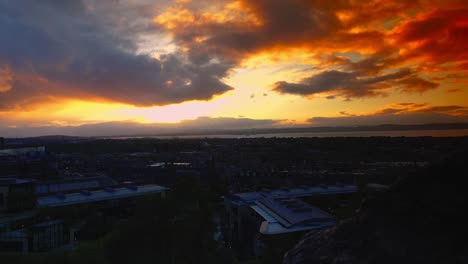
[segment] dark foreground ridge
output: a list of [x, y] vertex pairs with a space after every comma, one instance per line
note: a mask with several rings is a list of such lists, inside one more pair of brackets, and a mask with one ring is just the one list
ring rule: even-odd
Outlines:
[[466, 207], [468, 195], [466, 191], [466, 186], [462, 184], [462, 177], [468, 175], [467, 163], [468, 151], [465, 150], [417, 174], [403, 179], [394, 185], [391, 190], [375, 197], [364, 200], [360, 210], [354, 218], [346, 221], [333, 228], [309, 233], [291, 250], [284, 256], [284, 264], [371, 263], [468, 263], [468, 252]]

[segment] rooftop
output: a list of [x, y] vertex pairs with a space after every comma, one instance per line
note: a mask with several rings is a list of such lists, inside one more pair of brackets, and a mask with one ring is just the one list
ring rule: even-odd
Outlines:
[[0, 186], [11, 185], [18, 184], [31, 183], [35, 181], [35, 180], [30, 179], [26, 179], [8, 178], [0, 178]]
[[156, 185], [145, 185], [141, 186], [133, 186], [125, 188], [106, 188], [105, 190], [93, 191], [81, 191], [80, 193], [64, 194], [59, 194], [48, 196], [38, 198], [37, 203], [39, 207], [55, 207], [72, 205], [79, 204], [96, 202], [108, 200], [119, 199], [143, 195], [151, 193], [158, 193], [163, 192], [169, 190], [168, 188], [162, 186]]
[[321, 228], [336, 225], [336, 220], [331, 215], [296, 198], [280, 197], [273, 198], [269, 197], [260, 200], [250, 207], [254, 210], [265, 220], [260, 227], [260, 233], [268, 235], [273, 234], [287, 233]]
[[308, 186], [292, 188], [285, 188], [281, 189], [267, 190], [252, 192], [241, 193], [230, 195], [229, 197], [233, 202], [244, 203], [252, 204], [261, 199], [268, 197], [304, 197], [316, 195], [328, 195], [339, 194], [352, 193], [357, 192], [357, 185], [323, 185], [321, 186], [316, 186], [312, 187]]
[[1, 149], [0, 151], [0, 155], [8, 155], [19, 156], [28, 154], [36, 154], [43, 155], [45, 152], [45, 148], [44, 146], [41, 146], [37, 147], [25, 147], [19, 148]]
[[324, 222], [328, 221], [333, 220], [333, 217], [327, 213], [326, 213], [315, 207], [313, 207], [307, 203], [301, 200], [296, 198], [280, 197], [274, 198], [265, 198], [256, 202], [256, 205], [260, 207], [274, 216], [276, 220], [277, 220], [287, 227], [295, 226], [300, 225], [306, 225], [312, 222]]
[[97, 176], [87, 177], [78, 177], [72, 178], [58, 179], [47, 181], [42, 181], [37, 183], [36, 188], [36, 193], [42, 195], [50, 193], [66, 192], [70, 192], [79, 190], [84, 189], [93, 189], [106, 187], [113, 186], [118, 183], [110, 177], [102, 175]]

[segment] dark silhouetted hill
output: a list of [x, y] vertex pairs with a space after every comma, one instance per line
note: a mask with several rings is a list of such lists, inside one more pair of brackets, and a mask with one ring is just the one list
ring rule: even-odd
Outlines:
[[468, 151], [464, 150], [415, 175], [408, 176], [394, 185], [391, 190], [376, 197], [364, 200], [360, 210], [355, 217], [331, 229], [308, 233], [303, 240], [285, 255], [284, 264], [367, 263], [423, 263], [427, 264], [438, 263], [468, 263], [468, 241], [467, 212], [468, 198], [467, 186], [463, 181], [468, 175]]

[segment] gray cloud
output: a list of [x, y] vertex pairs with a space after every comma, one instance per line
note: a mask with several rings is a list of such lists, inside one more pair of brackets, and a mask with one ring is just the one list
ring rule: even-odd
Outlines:
[[161, 105], [182, 102], [188, 100], [205, 100], [232, 89], [221, 81], [231, 66], [221, 60], [209, 60], [202, 64], [191, 60], [182, 53], [177, 51], [157, 59], [145, 54], [137, 54], [139, 38], [144, 35], [161, 33], [151, 20], [151, 6], [143, 2], [138, 5], [113, 1], [60, 1], [56, 0], [40, 1], [16, 1], [0, 0], [0, 68], [9, 68], [13, 74], [11, 89], [6, 92], [0, 92], [0, 109], [5, 110], [24, 107], [30, 104], [58, 97], [88, 98], [122, 102], [140, 106]]
[[405, 92], [422, 92], [427, 90], [436, 88], [438, 84], [425, 80], [421, 78], [408, 69], [402, 69], [397, 72], [393, 73], [377, 75], [369, 75], [362, 71], [340, 71], [336, 70], [328, 71], [324, 71], [304, 79], [297, 83], [292, 83], [283, 81], [275, 83], [274, 90], [280, 93], [296, 94], [305, 96], [323, 93], [332, 93], [326, 98], [333, 99], [339, 96], [349, 99], [359, 97], [375, 96], [380, 95], [385, 95], [388, 88], [395, 88]]

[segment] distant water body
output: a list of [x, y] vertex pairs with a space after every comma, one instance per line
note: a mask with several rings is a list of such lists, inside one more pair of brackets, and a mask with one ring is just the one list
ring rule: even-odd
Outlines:
[[422, 137], [426, 136], [439, 137], [447, 137], [468, 136], [468, 129], [461, 129], [457, 130], [414, 130], [392, 131], [363, 131], [341, 132], [316, 132], [294, 133], [279, 133], [257, 134], [235, 135], [228, 134], [224, 135], [223, 134], [189, 135], [159, 136], [132, 136], [110, 137], [116, 139], [141, 138], [156, 138], [167, 139], [178, 138], [182, 139], [199, 138], [262, 138], [260, 137], [269, 138], [289, 138], [312, 137], [379, 137], [377, 136], [386, 137]]

